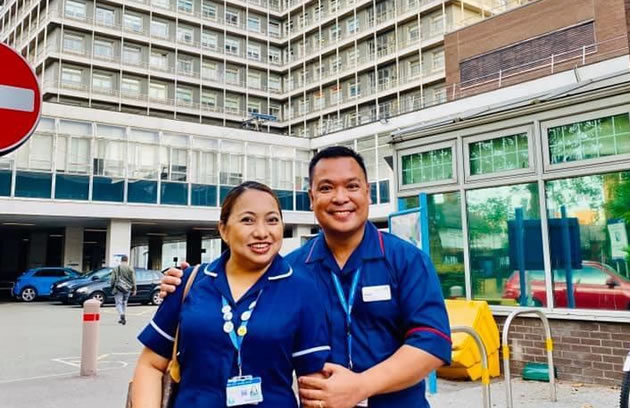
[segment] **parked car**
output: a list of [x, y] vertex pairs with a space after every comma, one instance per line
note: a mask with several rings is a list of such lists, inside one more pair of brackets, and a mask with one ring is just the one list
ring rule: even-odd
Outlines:
[[87, 274], [76, 277], [64, 279], [57, 282], [51, 285], [50, 299], [57, 300], [65, 304], [68, 304], [68, 295], [71, 289], [93, 281], [104, 280], [109, 280], [113, 267], [104, 267], [88, 272]]
[[57, 267], [41, 267], [29, 269], [20, 276], [19, 276], [12, 290], [12, 295], [25, 302], [30, 302], [39, 297], [45, 296], [49, 296], [51, 287], [56, 282], [68, 278], [81, 276], [81, 273], [71, 268]]
[[[576, 308], [617, 310], [630, 310], [630, 280], [618, 275], [614, 269], [607, 265], [593, 261], [582, 261], [582, 269], [574, 269], [572, 273], [573, 289]], [[540, 270], [526, 271], [530, 283], [531, 297], [535, 306], [547, 306], [544, 272]], [[554, 307], [568, 307], [566, 277], [565, 269], [556, 269], [554, 273]], [[518, 301], [520, 297], [520, 280], [518, 271], [515, 271], [508, 280], [504, 287], [503, 297]]]
[[[68, 302], [74, 304], [82, 304], [89, 299], [96, 299], [102, 303], [114, 303], [114, 297], [112, 293], [108, 275], [107, 279], [101, 279], [84, 283], [73, 287], [69, 290], [68, 297]], [[160, 271], [153, 270], [135, 269], [136, 276], [137, 290], [136, 295], [130, 297], [129, 302], [137, 302], [149, 304], [159, 305], [162, 300], [159, 295], [159, 289], [160, 281], [163, 276]]]

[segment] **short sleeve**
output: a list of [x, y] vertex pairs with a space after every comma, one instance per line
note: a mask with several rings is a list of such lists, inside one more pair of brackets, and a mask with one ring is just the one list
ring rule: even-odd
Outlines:
[[151, 320], [138, 336], [138, 340], [148, 348], [165, 358], [171, 360], [177, 326], [178, 326], [184, 288], [193, 268], [191, 267], [185, 270], [182, 282], [177, 288], [175, 292], [166, 296]]
[[449, 320], [437, 274], [429, 257], [424, 252], [410, 246], [404, 249], [407, 253], [404, 271], [399, 274], [399, 283], [401, 304], [405, 323], [405, 344], [421, 349], [442, 360], [445, 364], [449, 365], [451, 360], [451, 341]]
[[293, 362], [297, 376], [305, 375], [321, 371], [325, 363], [329, 359], [331, 350], [328, 326], [326, 320], [325, 310], [313, 293], [321, 293], [316, 290], [315, 282], [310, 279], [305, 279], [304, 284], [299, 285], [302, 289], [299, 298], [301, 302], [298, 331], [296, 336], [292, 354]]

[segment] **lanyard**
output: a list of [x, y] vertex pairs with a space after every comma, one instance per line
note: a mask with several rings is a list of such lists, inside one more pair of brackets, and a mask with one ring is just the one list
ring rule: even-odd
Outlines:
[[361, 268], [359, 268], [354, 274], [347, 301], [344, 292], [338, 277], [335, 273], [331, 271], [332, 279], [338, 296], [346, 316], [347, 341], [349, 368], [353, 369], [352, 352], [352, 337], [351, 328], [352, 318], [351, 314], [355, 299], [360, 276]]
[[222, 329], [228, 334], [233, 345], [237, 352], [237, 359], [239, 374], [240, 378], [242, 375], [242, 362], [241, 351], [244, 338], [247, 333], [247, 326], [250, 319], [262, 292], [261, 290], [256, 299], [249, 306], [248, 310], [241, 314], [241, 321], [240, 325], [236, 331], [234, 329], [234, 325], [232, 321], [233, 316], [232, 309], [227, 300], [223, 295], [222, 298], [222, 307], [221, 311], [223, 314], [223, 318], [225, 322]]

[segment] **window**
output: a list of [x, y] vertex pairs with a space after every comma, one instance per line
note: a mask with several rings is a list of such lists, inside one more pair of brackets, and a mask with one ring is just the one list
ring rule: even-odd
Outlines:
[[431, 33], [435, 35], [444, 33], [444, 17], [441, 13], [440, 15], [432, 17], [431, 22]]
[[321, 63], [315, 66], [315, 71], [314, 71], [316, 79], [320, 79], [324, 78], [325, 72], [326, 72], [324, 64]]
[[112, 60], [114, 56], [113, 53], [113, 42], [111, 41], [95, 39], [93, 46], [94, 57], [107, 60]]
[[151, 68], [162, 70], [168, 70], [168, 53], [160, 51], [152, 51], [151, 53], [150, 60]]
[[248, 88], [259, 89], [263, 88], [262, 87], [261, 80], [261, 74], [258, 72], [250, 72], [252, 71], [248, 72], [248, 76], [247, 80], [248, 80], [247, 84]]
[[239, 24], [239, 13], [236, 11], [230, 10], [226, 10], [225, 15], [226, 24], [234, 26], [238, 26]]
[[434, 89], [433, 94], [434, 92], [434, 103], [438, 104], [446, 102], [447, 98], [446, 97], [446, 89], [444, 88], [440, 88], [438, 89]]
[[225, 112], [228, 113], [238, 114], [240, 112], [239, 103], [239, 99], [236, 97], [227, 96], [225, 99]]
[[106, 93], [111, 93], [113, 90], [113, 79], [111, 74], [95, 73], [93, 74], [92, 85], [93, 89], [97, 92]]
[[124, 26], [127, 30], [140, 33], [143, 31], [143, 21], [141, 16], [130, 14], [125, 14], [124, 17]]
[[347, 57], [349, 66], [354, 67], [358, 64], [359, 58], [359, 50], [355, 49], [348, 51]]
[[338, 1], [336, 0], [330, 0], [329, 7], [329, 11], [332, 13], [336, 12], [338, 9]]
[[247, 21], [247, 26], [248, 30], [258, 32], [262, 31], [261, 30], [261, 21], [259, 17], [253, 16], [248, 16]]
[[335, 42], [339, 40], [340, 35], [341, 31], [339, 24], [335, 23], [329, 30], [330, 37], [331, 41]]
[[275, 21], [269, 21], [268, 26], [268, 30], [270, 35], [276, 37], [280, 37], [280, 23]]
[[306, 22], [308, 18], [308, 13], [306, 12], [303, 14], [298, 15], [298, 28], [303, 28], [306, 24]]
[[186, 75], [192, 75], [193, 73], [193, 60], [190, 58], [180, 56], [178, 59], [178, 73]]
[[155, 6], [167, 9], [171, 8], [170, 7], [170, 0], [151, 0], [151, 4]]
[[354, 17], [348, 19], [346, 23], [347, 31], [349, 34], [353, 34], [359, 31], [359, 22], [358, 18]]
[[139, 95], [140, 93], [140, 80], [131, 78], [123, 78], [121, 82], [121, 89], [122, 93], [129, 95]]
[[630, 154], [630, 116], [626, 113], [557, 126], [547, 128], [547, 139], [549, 147], [550, 164], [554, 165], [584, 160], [595, 159], [624, 154]]
[[512, 170], [529, 168], [529, 161], [528, 138], [527, 132], [518, 134], [470, 143], [468, 146], [470, 173], [472, 175], [477, 175], [508, 171]]
[[247, 47], [247, 55], [248, 59], [259, 61], [261, 60], [261, 47], [258, 45], [252, 44], [248, 44]]
[[123, 62], [134, 65], [141, 65], [141, 48], [136, 46], [125, 45], [123, 49]]
[[86, 17], [86, 4], [82, 2], [74, 0], [66, 0], [65, 7], [65, 16], [83, 19]]
[[268, 86], [271, 91], [275, 91], [279, 93], [282, 91], [281, 85], [281, 81], [280, 77], [274, 75], [270, 75], [268, 79]]
[[341, 86], [333, 86], [331, 89], [331, 103], [336, 104], [337, 104], [341, 102]]
[[204, 62], [202, 65], [202, 77], [205, 79], [217, 80], [217, 64], [213, 62]]
[[176, 100], [179, 105], [192, 105], [193, 101], [193, 92], [191, 89], [178, 87], [176, 91]]
[[216, 34], [215, 33], [207, 32], [203, 32], [201, 36], [201, 42], [202, 48], [213, 50], [217, 50], [218, 46], [218, 38]]
[[438, 71], [443, 69], [444, 67], [444, 52], [445, 51], [441, 50], [440, 51], [436, 51], [432, 53], [432, 67], [433, 71]]
[[214, 111], [216, 110], [217, 101], [216, 100], [216, 94], [207, 92], [203, 92], [201, 99], [201, 104], [203, 108], [207, 110]]
[[74, 87], [80, 87], [82, 83], [82, 71], [79, 69], [64, 67], [62, 69], [61, 80], [64, 85], [68, 85]]
[[314, 20], [318, 22], [323, 15], [324, 9], [324, 5], [320, 3], [321, 4], [316, 5], [314, 9], [313, 16], [314, 14]]
[[247, 105], [247, 110], [248, 114], [259, 113], [261, 112], [261, 102], [257, 101], [249, 101]]
[[415, 60], [409, 61], [409, 68], [410, 78], [414, 79], [420, 77], [421, 73], [421, 66], [420, 61], [421, 60], [417, 59]]
[[273, 48], [268, 48], [268, 54], [269, 62], [273, 64], [281, 64], [281, 54], [280, 50]]
[[70, 51], [70, 52], [82, 54], [84, 51], [83, 37], [81, 36], [65, 33], [64, 32], [63, 43], [63, 47], [65, 51]]
[[108, 27], [114, 26], [115, 22], [115, 14], [113, 10], [99, 6], [97, 6], [95, 11], [95, 15], [96, 23], [105, 26], [110, 26]]
[[184, 43], [188, 44], [192, 44], [194, 38], [193, 29], [189, 27], [179, 26], [177, 29], [177, 40]]
[[155, 19], [151, 21], [151, 35], [157, 37], [164, 38], [168, 38], [169, 34], [169, 26], [168, 22], [157, 20], [155, 20]]
[[409, 40], [412, 41], [418, 41], [420, 37], [419, 34], [419, 28], [417, 23], [408, 27], [408, 32]]
[[454, 179], [453, 166], [452, 147], [448, 147], [414, 153], [403, 155], [401, 159], [402, 165], [402, 185], [408, 185]]
[[273, 105], [273, 104], [269, 106], [269, 114], [273, 116], [277, 119], [280, 119], [281, 121], [281, 107], [278, 105]]
[[217, 19], [217, 6], [213, 3], [207, 1], [203, 1], [202, 4], [202, 15], [204, 18], [216, 21]]
[[235, 55], [239, 55], [239, 41], [233, 39], [225, 38], [225, 50], [227, 54]]
[[238, 85], [240, 81], [239, 80], [239, 69], [237, 68], [226, 68], [225, 75], [226, 83]]
[[330, 63], [331, 69], [331, 73], [336, 73], [340, 71], [341, 67], [341, 58], [338, 56], [336, 56], [331, 58]]
[[348, 93], [350, 98], [355, 98], [360, 96], [360, 83], [354, 80], [349, 83], [349, 93]]
[[151, 100], [160, 101], [162, 102], [167, 100], [167, 85], [165, 84], [152, 82], [149, 87], [149, 96]]
[[323, 92], [319, 91], [316, 91], [314, 95], [314, 110], [319, 110], [323, 109], [324, 105], [324, 99]]
[[178, 10], [185, 13], [190, 14], [194, 13], [193, 12], [193, 1], [191, 0], [177, 0]]

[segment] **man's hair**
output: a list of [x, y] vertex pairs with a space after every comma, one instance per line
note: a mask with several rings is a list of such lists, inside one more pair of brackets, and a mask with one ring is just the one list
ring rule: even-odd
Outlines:
[[126, 255], [122, 255], [121, 258], [121, 262], [128, 262], [128, 256]]
[[367, 182], [367, 172], [364, 160], [360, 154], [349, 148], [344, 146], [330, 146], [316, 153], [309, 163], [309, 184], [312, 185], [313, 179], [314, 169], [318, 162], [323, 159], [340, 158], [348, 157], [355, 160], [361, 168]]

